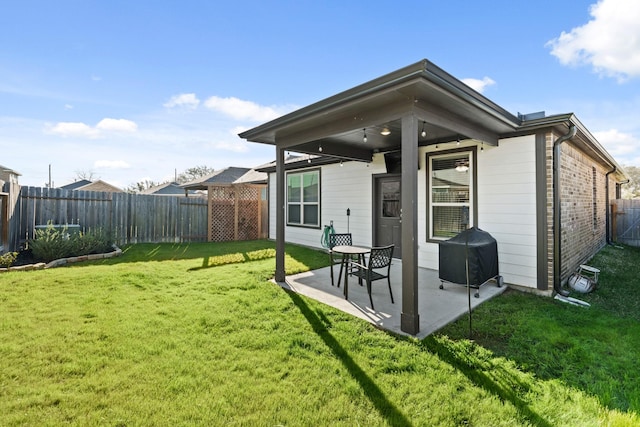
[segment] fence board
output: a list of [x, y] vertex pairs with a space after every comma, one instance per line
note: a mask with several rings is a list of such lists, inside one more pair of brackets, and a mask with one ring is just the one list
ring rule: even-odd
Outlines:
[[203, 198], [189, 197], [176, 197], [54, 189], [35, 187], [21, 187], [15, 205], [15, 209], [9, 223], [9, 247], [17, 250], [29, 239], [33, 237], [36, 225], [45, 225], [49, 222], [56, 224], [79, 224], [85, 233], [100, 228], [111, 234], [118, 245], [133, 243], [158, 242], [207, 241], [207, 200]]
[[640, 199], [617, 199], [612, 202], [612, 236], [614, 241], [632, 246], [640, 246]]

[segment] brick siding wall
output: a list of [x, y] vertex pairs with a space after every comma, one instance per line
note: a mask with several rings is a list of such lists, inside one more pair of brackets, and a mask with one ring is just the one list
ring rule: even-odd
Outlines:
[[[608, 170], [581, 151], [569, 141], [561, 144], [560, 180], [561, 202], [561, 246], [562, 261], [561, 280], [565, 281], [572, 272], [581, 264], [587, 261], [606, 244], [606, 210], [609, 204], [606, 199], [606, 174]], [[558, 136], [550, 133], [547, 137], [547, 151], [551, 156], [548, 160], [548, 217], [550, 222], [549, 247], [549, 267], [550, 283], [553, 283], [553, 211], [552, 180], [551, 176], [553, 165], [552, 159], [553, 151], [553, 143]], [[610, 188], [615, 188], [614, 183], [610, 181]], [[616, 194], [610, 194], [612, 199]]]

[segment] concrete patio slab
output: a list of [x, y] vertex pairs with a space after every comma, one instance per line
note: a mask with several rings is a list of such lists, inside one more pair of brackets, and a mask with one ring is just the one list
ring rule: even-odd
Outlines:
[[[356, 277], [350, 277], [349, 282], [348, 299], [344, 299], [344, 277], [339, 287], [331, 285], [330, 267], [320, 269], [294, 275], [287, 276], [285, 282], [278, 283], [283, 288], [311, 298], [367, 321], [383, 329], [404, 335], [408, 335], [400, 330], [401, 306], [401, 260], [394, 260], [391, 269], [391, 283], [395, 304], [391, 302], [386, 280], [379, 280], [372, 283], [372, 294], [375, 310], [371, 309], [366, 286], [359, 286]], [[420, 330], [416, 337], [421, 339], [468, 313], [468, 295], [466, 286], [445, 282], [444, 289], [439, 289], [440, 281], [437, 271], [420, 268], [418, 273], [419, 287], [418, 293], [419, 303]], [[471, 305], [472, 309], [493, 297], [502, 293], [507, 287], [499, 287], [492, 281], [481, 286], [479, 290], [479, 298], [474, 297], [475, 289], [471, 288]], [[336, 280], [340, 266], [336, 266], [334, 271]]]

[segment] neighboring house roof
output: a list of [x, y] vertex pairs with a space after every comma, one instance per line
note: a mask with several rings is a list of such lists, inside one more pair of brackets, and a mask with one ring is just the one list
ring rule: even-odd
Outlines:
[[4, 166], [0, 165], [0, 191], [2, 191], [3, 187], [2, 182], [7, 182], [18, 183], [18, 178], [21, 174], [11, 169]]
[[185, 196], [185, 192], [188, 192], [189, 195], [195, 195], [195, 192], [190, 190], [186, 190], [180, 186], [177, 182], [169, 182], [167, 183], [161, 184], [147, 189], [140, 192], [139, 194], [153, 195], [174, 196]]
[[82, 179], [81, 180], [75, 181], [69, 184], [59, 187], [60, 189], [71, 190], [76, 190], [89, 184], [91, 184], [91, 180]]
[[86, 180], [82, 179], [84, 180], [77, 181], [58, 188], [69, 190], [80, 191], [90, 191], [113, 192], [124, 192], [123, 190], [117, 187], [105, 182], [101, 180], [91, 181]]
[[2, 165], [0, 165], [0, 174], [5, 173], [11, 174], [19, 176], [22, 175], [16, 171]]
[[256, 169], [252, 169], [233, 182], [235, 184], [266, 184], [267, 182], [268, 174], [256, 170]]
[[252, 169], [248, 168], [236, 167], [227, 167], [227, 168], [216, 171], [188, 183], [181, 185], [182, 189], [201, 190], [205, 190], [210, 186], [232, 184]]

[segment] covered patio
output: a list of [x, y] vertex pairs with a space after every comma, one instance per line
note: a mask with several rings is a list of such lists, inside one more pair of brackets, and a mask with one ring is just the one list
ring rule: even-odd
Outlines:
[[[344, 299], [344, 278], [339, 287], [331, 285], [330, 267], [288, 276], [285, 281], [277, 283], [283, 288], [311, 298], [369, 322], [384, 330], [403, 335], [411, 335], [421, 339], [463, 316], [468, 316], [469, 302], [468, 287], [445, 282], [444, 289], [439, 289], [440, 282], [437, 271], [418, 267], [418, 280], [419, 286], [418, 309], [421, 314], [418, 334], [409, 334], [401, 329], [401, 314], [402, 310], [399, 298], [402, 292], [402, 261], [394, 259], [391, 269], [391, 285], [395, 303], [391, 303], [386, 280], [374, 282], [372, 288], [372, 294], [375, 310], [371, 309], [366, 286], [359, 286], [356, 277], [349, 278], [349, 299]], [[474, 297], [475, 289], [471, 288], [470, 300], [472, 309], [506, 290], [506, 286], [498, 287], [495, 282], [488, 282], [480, 287], [478, 298]]]
[[[406, 334], [421, 336], [428, 332], [430, 319], [437, 317], [428, 313], [443, 305], [428, 299], [437, 298], [428, 291], [432, 280], [422, 279], [431, 273], [419, 269], [418, 249], [421, 236], [418, 229], [418, 155], [420, 146], [436, 146], [440, 143], [464, 139], [478, 146], [498, 146], [498, 136], [514, 132], [519, 124], [519, 119], [467, 86], [426, 59], [373, 80], [244, 132], [239, 136], [249, 141], [274, 145], [276, 149], [275, 176], [276, 180], [275, 215], [276, 265], [275, 280], [285, 286], [302, 286], [320, 272], [314, 272], [308, 277], [285, 277], [286, 181], [285, 152], [292, 151], [330, 159], [370, 163], [377, 153], [397, 152], [401, 159], [401, 247], [402, 261], [395, 264], [396, 293], [395, 316], [379, 307], [380, 325], [389, 324], [382, 319], [388, 315], [397, 324], [393, 327]], [[364, 302], [360, 306], [355, 294], [357, 286], [353, 286], [354, 296], [349, 298], [354, 310], [366, 313]], [[452, 289], [445, 294], [450, 297], [456, 290]], [[421, 320], [420, 312], [427, 316], [426, 321]], [[330, 285], [330, 281], [324, 280], [323, 285]]]

